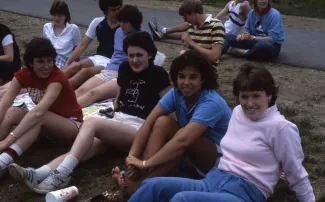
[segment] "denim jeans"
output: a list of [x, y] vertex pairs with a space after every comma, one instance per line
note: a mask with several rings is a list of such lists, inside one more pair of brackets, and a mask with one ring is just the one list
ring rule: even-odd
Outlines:
[[144, 201], [149, 202], [191, 202], [191, 201], [196, 202], [202, 201], [203, 202], [267, 202], [261, 191], [253, 184], [246, 181], [227, 172], [222, 171], [217, 168], [212, 168], [203, 180], [196, 180], [184, 178], [170, 177], [160, 177], [148, 179], [143, 182], [138, 189], [129, 200], [129, 202], [140, 202]]
[[238, 36], [231, 34], [226, 34], [222, 52], [223, 54], [227, 52], [230, 46], [231, 47], [243, 49], [248, 49], [244, 56], [251, 59], [258, 60], [270, 60], [275, 58], [279, 55], [281, 48], [281, 44], [275, 44], [271, 42], [267, 41], [251, 41], [247, 40], [237, 41], [236, 38]]

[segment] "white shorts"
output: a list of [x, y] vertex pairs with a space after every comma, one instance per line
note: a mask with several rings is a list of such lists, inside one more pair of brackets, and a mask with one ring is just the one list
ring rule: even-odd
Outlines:
[[145, 120], [140, 118], [136, 116], [129, 115], [121, 112], [116, 112], [115, 111], [114, 116], [111, 120], [125, 124], [132, 126], [138, 130], [143, 124]]
[[93, 55], [95, 56], [91, 56], [87, 58], [90, 59], [93, 63], [94, 66], [100, 66], [105, 68], [107, 65], [108, 64], [110, 63], [110, 58], [108, 58], [104, 56], [98, 55]]
[[82, 122], [77, 121], [75, 117], [70, 117], [69, 120], [71, 120], [77, 127], [79, 129], [82, 123]]
[[103, 81], [105, 82], [108, 81], [112, 80], [117, 79], [118, 73], [117, 71], [111, 70], [107, 69], [109, 70], [102, 70], [101, 73], [94, 75], [99, 78]]

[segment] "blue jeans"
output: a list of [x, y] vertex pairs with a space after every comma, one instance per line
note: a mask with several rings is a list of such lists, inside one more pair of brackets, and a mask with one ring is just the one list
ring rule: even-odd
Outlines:
[[253, 184], [246, 181], [227, 172], [222, 171], [216, 168], [212, 168], [203, 180], [196, 180], [184, 178], [170, 177], [160, 177], [148, 179], [143, 182], [138, 189], [129, 200], [129, 202], [140, 202], [144, 201], [149, 202], [191, 202], [191, 201], [196, 202], [202, 201], [203, 202], [266, 202], [266, 199], [260, 190]]
[[244, 56], [251, 59], [258, 60], [270, 60], [275, 58], [279, 55], [281, 48], [281, 44], [274, 44], [268, 41], [248, 41], [250, 40], [237, 41], [236, 38], [238, 36], [231, 34], [226, 34], [225, 40], [224, 42], [222, 54], [226, 53], [230, 46], [231, 47], [243, 49], [248, 49]]

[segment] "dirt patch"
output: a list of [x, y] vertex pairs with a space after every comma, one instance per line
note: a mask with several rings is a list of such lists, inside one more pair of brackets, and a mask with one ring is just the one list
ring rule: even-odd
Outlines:
[[[324, 90], [325, 82], [325, 72], [314, 70], [292, 67], [280, 64], [271, 63], [263, 63], [253, 62], [257, 65], [266, 67], [271, 71], [280, 88], [278, 104], [288, 116], [292, 120], [300, 127], [305, 154], [307, 160], [304, 163], [309, 174], [313, 187], [318, 199], [325, 196], [324, 188], [325, 176], [324, 162], [325, 134], [325, 122], [323, 119], [325, 108], [325, 94]], [[125, 154], [121, 154], [111, 151], [106, 154], [81, 165], [73, 175], [73, 179], [72, 184], [78, 186], [81, 194], [76, 200], [86, 199], [93, 195], [107, 191], [114, 193], [117, 189], [110, 176], [110, 172], [111, 168], [117, 165], [123, 165]], [[35, 36], [41, 36], [43, 25], [47, 20], [23, 16], [0, 11], [0, 15], [4, 24], [8, 25], [16, 36], [17, 42], [23, 55], [25, 45]], [[34, 145], [23, 157], [19, 159], [18, 163], [24, 166], [33, 166], [37, 167], [46, 163], [55, 157], [67, 151], [70, 147], [63, 147], [59, 144], [54, 144], [43, 140]], [[235, 100], [232, 94], [232, 83], [233, 79], [238, 72], [238, 68], [244, 63], [249, 62], [244, 59], [224, 56], [218, 68], [220, 88], [220, 93], [227, 101], [231, 106], [235, 106]], [[20, 201], [29, 202], [44, 201], [44, 196], [37, 195], [24, 186], [8, 177], [0, 181], [0, 201]], [[180, 51], [183, 47], [178, 45], [156, 42], [157, 48], [168, 56], [164, 67], [168, 69], [173, 59]], [[278, 188], [273, 201], [295, 201], [291, 194], [287, 194], [288, 185], [284, 185], [285, 188]], [[147, 2], [141, 0], [136, 2], [138, 6], [146, 6], [166, 8], [166, 1], [163, 6], [159, 1]], [[94, 53], [98, 43], [94, 41], [88, 49], [86, 55]], [[173, 2], [168, 2], [168, 7], [172, 7], [177, 8], [178, 4], [173, 4]], [[82, 35], [87, 29], [81, 28]], [[136, 1], [126, 0], [126, 3], [131, 3]]]

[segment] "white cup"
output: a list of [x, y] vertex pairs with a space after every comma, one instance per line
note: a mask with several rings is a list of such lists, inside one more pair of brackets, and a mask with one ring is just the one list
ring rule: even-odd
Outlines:
[[70, 200], [75, 197], [79, 194], [78, 188], [76, 186], [73, 186], [59, 190], [47, 193], [46, 196], [46, 202], [65, 202]]

